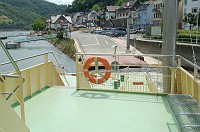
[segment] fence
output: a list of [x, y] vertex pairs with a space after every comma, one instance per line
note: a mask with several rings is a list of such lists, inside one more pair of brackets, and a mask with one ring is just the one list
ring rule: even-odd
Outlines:
[[[165, 58], [171, 63], [173, 56], [157, 55], [142, 55], [122, 54], [118, 55], [108, 54], [77, 54], [76, 58], [77, 62], [77, 89], [96, 90], [128, 92], [152, 93], [157, 94], [166, 94], [171, 93], [188, 94], [192, 95], [200, 103], [200, 83], [198, 79], [197, 79], [199, 67], [180, 56], [176, 56], [175, 61], [177, 65], [176, 67], [171, 67], [166, 65], [162, 62]], [[186, 70], [181, 67], [181, 61], [184, 61], [193, 66], [194, 66], [194, 70], [193, 75]], [[153, 58], [159, 60], [149, 64], [149, 60], [146, 60], [146, 58]], [[100, 58], [104, 58], [109, 63], [105, 65], [100, 60]], [[107, 76], [109, 73], [109, 77]]]

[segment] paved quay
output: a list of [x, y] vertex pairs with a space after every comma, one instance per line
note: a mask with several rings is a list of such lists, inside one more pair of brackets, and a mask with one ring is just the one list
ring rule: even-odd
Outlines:
[[[126, 38], [122, 37], [124, 38], [117, 38], [111, 37], [110, 39], [117, 43], [118, 45], [119, 46], [125, 50], [126, 51], [127, 42]], [[156, 64], [160, 64], [162, 63], [158, 60], [154, 58], [146, 56], [144, 56], [144, 60], [149, 64], [151, 65]], [[135, 48], [136, 47], [130, 46], [130, 48], [129, 53], [132, 54], [138, 55], [142, 55], [144, 54]]]
[[[115, 37], [101, 36], [104, 37], [106, 40], [107, 45], [105, 45], [106, 47], [111, 48], [107, 46], [111, 45], [113, 44], [118, 46], [117, 50], [117, 54], [126, 53], [127, 55], [126, 48], [126, 44], [127, 42], [126, 37], [122, 37], [116, 38]], [[92, 48], [92, 46], [97, 47], [100, 45], [96, 44], [95, 45], [88, 40], [84, 45], [83, 44], [81, 45], [80, 43], [80, 39], [77, 39], [75, 36], [74, 41], [75, 39], [75, 45], [77, 52], [84, 53], [90, 53], [90, 51], [85, 51], [88, 50], [84, 48], [86, 48], [86, 44], [88, 44], [88, 47]], [[150, 65], [155, 65], [162, 64], [159, 61], [151, 57], [144, 56], [144, 58], [145, 62], [149, 64]], [[142, 55], [144, 54], [140, 52], [140, 51], [135, 48], [131, 46], [130, 47], [129, 54]], [[75, 32], [75, 35], [81, 36], [81, 41], [84, 41], [84, 38], [86, 38], [80, 35], [83, 35], [77, 32]], [[84, 34], [89, 36], [92, 34]], [[137, 38], [139, 38], [142, 36], [137, 36]], [[102, 46], [102, 47], [99, 48], [106, 48]], [[83, 48], [82, 45], [85, 46]], [[110, 52], [113, 52], [113, 48], [112, 51]], [[96, 36], [94, 35], [93, 35], [94, 37]], [[109, 39], [110, 41], [108, 41]], [[109, 44], [107, 43], [109, 42]], [[139, 63], [138, 61], [137, 63]], [[94, 49], [93, 50], [94, 52]]]

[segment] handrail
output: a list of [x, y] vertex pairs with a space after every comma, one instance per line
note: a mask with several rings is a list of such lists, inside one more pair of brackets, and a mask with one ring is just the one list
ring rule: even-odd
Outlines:
[[[20, 85], [18, 85], [13, 91], [9, 93], [8, 97], [5, 99], [8, 100], [13, 94], [14, 93], [19, 89]], [[23, 77], [23, 82], [24, 84], [25, 80]]]
[[[19, 85], [11, 92], [0, 92], [0, 94], [9, 94], [7, 98], [5, 99], [8, 100], [13, 94], [14, 93], [19, 89], [20, 85]], [[1, 73], [1, 75], [3, 78], [8, 77], [15, 78], [19, 78], [19, 76], [17, 75], [7, 75], [3, 74], [3, 76]], [[24, 84], [25, 80], [23, 77], [23, 82]]]
[[195, 67], [200, 70], [200, 67], [197, 65], [191, 62], [185, 58], [179, 55], [176, 55], [179, 57], [192, 66]]
[[[154, 54], [132, 54], [128, 53], [130, 54], [115, 54], [115, 56], [131, 56], [129, 55], [136, 56], [142, 56], [155, 57], [173, 57], [173, 55], [168, 55]], [[110, 54], [106, 53], [76, 53], [76, 55], [102, 55], [109, 56], [113, 56], [113, 54], [109, 53]]]
[[[61, 69], [61, 68], [53, 52], [51, 52], [53, 56], [54, 57], [57, 64], [59, 68], [58, 68], [61, 74], [64, 75], [63, 71], [59, 69]], [[67, 80], [65, 76], [63, 76], [68, 85], [69, 86], [70, 86], [68, 81]]]
[[[33, 58], [47, 54], [52, 54], [54, 59], [55, 59], [57, 66], [58, 64], [58, 69], [61, 74], [64, 75], [63, 71], [62, 71], [57, 59], [54, 53], [51, 51], [52, 52], [47, 52], [35, 55], [26, 57], [24, 58], [19, 59], [15, 60], [14, 61], [14, 62], [18, 62], [29, 59]], [[11, 61], [9, 62], [7, 62], [0, 64], [0, 66], [6, 65], [11, 63]], [[65, 81], [67, 82], [68, 86], [70, 86], [65, 76], [64, 77]]]
[[[52, 52], [46, 52], [44, 53], [39, 54], [31, 56], [30, 56], [23, 58], [15, 60], [13, 61], [17, 62], [22, 61], [28, 59], [34, 58], [40, 56], [51, 53], [54, 53]], [[1, 64], [0, 65], [0, 66], [7, 65], [5, 64], [10, 64], [12, 62], [6, 62]]]
[[[0, 45], [9, 59], [16, 71], [19, 76], [19, 86], [12, 91], [15, 92], [20, 88], [22, 89], [22, 95], [23, 93], [23, 81], [24, 81], [22, 77], [21, 72], [17, 65], [13, 59], [10, 54], [1, 40], [0, 38]], [[16, 96], [20, 103], [21, 107], [21, 117], [24, 122], [25, 122], [25, 118], [24, 105], [24, 100], [23, 99], [21, 100]], [[13, 94], [11, 94], [10, 93], [9, 98], [7, 96], [6, 100], [8, 98], [9, 99]]]
[[[168, 55], [154, 54], [135, 54], [131, 55], [136, 57], [139, 56], [143, 56], [146, 57], [144, 56], [153, 57], [173, 57], [173, 55]], [[76, 55], [83, 55], [81, 56], [88, 55], [95, 55], [93, 56], [97, 55], [100, 56], [98, 55], [102, 56], [100, 55], [105, 56], [103, 55], [108, 56], [113, 56], [113, 54], [101, 53], [102, 54], [96, 53], [76, 53]], [[200, 67], [197, 65], [191, 62], [187, 59], [179, 55], [176, 55], [177, 59], [178, 57], [182, 59], [189, 64], [194, 67], [195, 67], [200, 70]], [[130, 54], [117, 54], [114, 56], [130, 56]]]
[[[13, 94], [14, 93], [19, 89], [20, 85], [18, 85], [8, 96], [6, 99], [7, 101]], [[25, 79], [23, 79], [23, 84], [25, 81]]]
[[6, 54], [10, 61], [14, 67], [16, 71], [19, 75], [21, 78], [21, 71], [20, 70], [13, 59], [10, 54], [7, 50], [5, 46], [1, 40], [0, 39], [0, 44], [2, 48]]
[[5, 77], [18, 78], [20, 77], [17, 75], [11, 75], [1, 74], [1, 76], [5, 78]]

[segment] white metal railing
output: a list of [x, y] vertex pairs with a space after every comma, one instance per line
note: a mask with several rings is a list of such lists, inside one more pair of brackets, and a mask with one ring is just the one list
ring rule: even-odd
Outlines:
[[[87, 54], [77, 53], [76, 57], [77, 69], [76, 73], [77, 75], [77, 89], [98, 90], [130, 92], [157, 93], [161, 94], [164, 93], [175, 93], [180, 92], [184, 93], [185, 86], [189, 95], [192, 91], [198, 91], [200, 94], [200, 82], [196, 80], [199, 73], [200, 67], [179, 55], [175, 56], [175, 61], [176, 67], [174, 67], [172, 61], [173, 57], [172, 55], [144, 54], [140, 55], [130, 54], [97, 54], [93, 53]], [[98, 62], [92, 62], [88, 68], [89, 69], [85, 69], [85, 64], [90, 57], [101, 57], [107, 59], [110, 65], [112, 70], [106, 70], [102, 63]], [[186, 70], [180, 74], [180, 71], [183, 71], [181, 65], [182, 65], [181, 61], [182, 61], [193, 67], [194, 71], [193, 76]], [[102, 79], [107, 72], [111, 72], [110, 78], [100, 84], [98, 82], [98, 78]], [[194, 92], [190, 95], [198, 97], [197, 101], [200, 101], [200, 96]], [[130, 58], [141, 58], [144, 57], [144, 61], [140, 60], [133, 60]], [[169, 66], [161, 62], [167, 58]], [[152, 58], [158, 60], [153, 63], [149, 63]], [[91, 76], [89, 77], [84, 73], [88, 71]], [[187, 85], [180, 85], [187, 81]], [[80, 56], [83, 59], [80, 62]], [[136, 61], [136, 63], [132, 63], [132, 61]], [[112, 63], [116, 61], [119, 63]], [[187, 76], [189, 77], [184, 77], [184, 75]], [[92, 82], [91, 78], [94, 79]], [[96, 83], [94, 80], [97, 80]]]
[[[0, 39], [0, 44], [7, 57], [8, 57], [10, 61], [8, 62], [7, 62], [0, 64], [0, 66], [3, 66], [8, 64], [12, 64], [15, 69], [15, 70], [17, 74], [18, 75], [0, 75], [0, 81], [5, 82], [5, 78], [18, 78], [19, 80], [19, 85], [15, 86], [17, 87], [15, 88], [9, 92], [4, 91], [0, 93], [0, 94], [7, 95], [6, 100], [7, 100], [12, 96], [14, 95], [19, 102], [20, 103], [21, 113], [21, 117], [24, 122], [25, 122], [24, 104], [23, 91], [23, 82], [25, 81], [22, 76], [21, 73], [21, 72], [19, 68], [16, 63], [22, 61], [37, 57], [42, 56], [44, 56], [44, 62], [47, 63], [48, 61], [48, 54], [52, 54], [54, 59], [55, 59], [56, 63], [57, 64], [59, 73], [64, 74], [63, 71], [62, 71], [57, 59], [56, 58], [53, 52], [48, 52], [27, 57], [15, 60], [13, 60], [13, 59], [3, 43], [2, 42]], [[19, 90], [21, 95], [19, 96], [15, 94]], [[69, 84], [65, 76], [64, 77], [64, 78], [68, 85], [69, 87]]]
[[[4, 44], [3, 44], [1, 40], [0, 39], [0, 44], [3, 50], [6, 54], [9, 59], [16, 71], [19, 77], [19, 84], [14, 90], [12, 94], [11, 92], [7, 98], [8, 100], [13, 94], [14, 92], [14, 95], [16, 91], [20, 89], [21, 89], [22, 95], [23, 93], [23, 80], [20, 69], [19, 69], [17, 65], [6, 48]], [[25, 118], [24, 107], [24, 100], [19, 98], [19, 97], [16, 96], [16, 97], [18, 100], [20, 104], [21, 110], [21, 117], [24, 122], [25, 122]]]
[[[33, 58], [39, 57], [40, 56], [44, 56], [45, 57], [45, 61], [48, 62], [48, 56], [45, 55], [51, 54], [53, 57], [55, 61], [57, 66], [58, 66], [58, 69], [56, 70], [58, 70], [60, 74], [64, 75], [64, 72], [59, 64], [57, 59], [54, 53], [52, 52], [46, 52], [44, 53], [43, 53], [35, 55], [22, 58], [14, 60], [15, 63], [18, 62], [26, 60]], [[10, 62], [3, 62], [5, 63], [1, 63], [0, 66], [2, 66], [12, 63]], [[65, 81], [67, 82], [68, 86], [70, 86], [65, 76], [64, 77]]]
[[[176, 39], [177, 43], [181, 43], [192, 44], [198, 44], [199, 46], [200, 42], [200, 38], [196, 39], [197, 38], [193, 39], [195, 38], [178, 38]], [[146, 36], [143, 38], [139, 38], [142, 39], [156, 41], [162, 41], [162, 38], [159, 36]]]

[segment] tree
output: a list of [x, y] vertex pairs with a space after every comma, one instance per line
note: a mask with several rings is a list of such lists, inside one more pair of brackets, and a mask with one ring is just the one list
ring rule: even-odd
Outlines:
[[101, 8], [100, 7], [98, 4], [96, 4], [92, 6], [92, 10], [98, 12], [99, 12]]
[[[197, 25], [198, 27], [197, 28], [199, 29], [199, 26], [200, 26], [200, 12], [198, 12], [198, 14], [196, 15], [196, 19], [198, 23], [198, 25]], [[198, 19], [198, 20], [197, 19]]]
[[118, 6], [120, 6], [126, 1], [123, 0], [119, 0], [115, 2], [117, 3], [114, 5]]
[[183, 20], [184, 22], [189, 23], [190, 27], [190, 31], [191, 29], [191, 27], [196, 25], [197, 24], [196, 21], [196, 16], [194, 14], [190, 13], [188, 13]]
[[159, 21], [159, 24], [162, 28], [163, 26], [163, 19], [162, 19]]
[[46, 25], [45, 24], [44, 20], [42, 19], [35, 19], [33, 23], [32, 27], [34, 31], [39, 31], [44, 30]]

